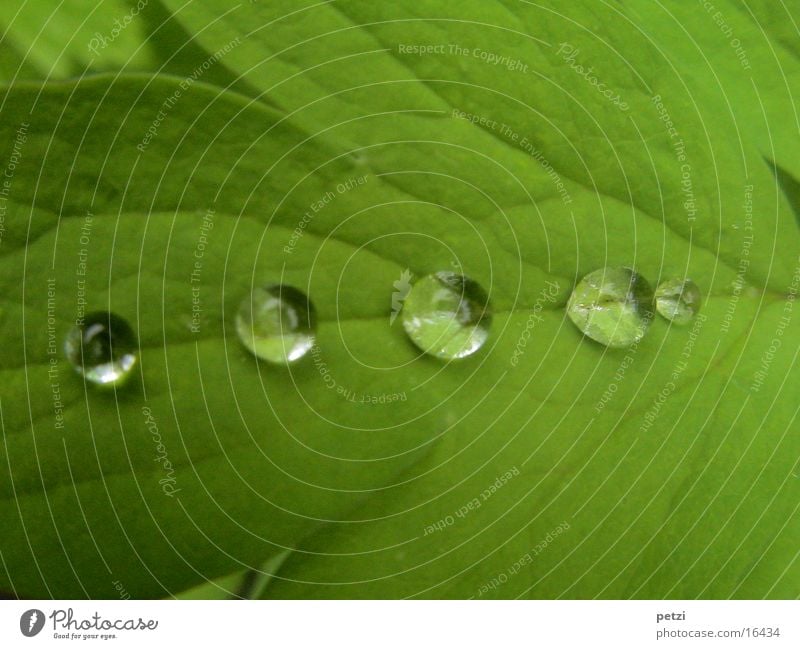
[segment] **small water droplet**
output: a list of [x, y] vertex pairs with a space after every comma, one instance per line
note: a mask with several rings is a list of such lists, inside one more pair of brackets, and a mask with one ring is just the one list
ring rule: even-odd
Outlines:
[[701, 303], [701, 293], [699, 287], [690, 279], [683, 280], [675, 278], [664, 281], [657, 288], [655, 293], [656, 309], [660, 315], [678, 325], [684, 325], [689, 323], [699, 311]]
[[576, 326], [588, 337], [606, 346], [618, 348], [630, 346], [641, 339], [645, 334], [653, 316], [652, 304], [653, 296], [652, 289], [643, 277], [630, 268], [601, 268], [588, 274], [578, 283], [571, 295], [567, 305], [567, 314]]
[[416, 282], [406, 296], [402, 309], [403, 326], [414, 344], [426, 353], [447, 360], [464, 358], [478, 351], [488, 339], [491, 321], [491, 312], [487, 294], [477, 282], [461, 275], [447, 271], [442, 271], [422, 278]]
[[258, 358], [272, 363], [285, 365], [298, 360], [307, 354], [314, 344], [316, 328], [316, 314], [314, 306], [305, 294], [291, 286], [283, 285], [269, 285], [254, 289], [252, 294], [242, 301], [236, 317], [236, 328], [238, 336], [244, 346]]
[[121, 385], [131, 374], [136, 363], [138, 347], [135, 334], [126, 320], [112, 313], [106, 312], [95, 312], [86, 315], [82, 323], [72, 328], [67, 336], [65, 343], [65, 351], [67, 358], [74, 368], [89, 381], [98, 385], [109, 386]]

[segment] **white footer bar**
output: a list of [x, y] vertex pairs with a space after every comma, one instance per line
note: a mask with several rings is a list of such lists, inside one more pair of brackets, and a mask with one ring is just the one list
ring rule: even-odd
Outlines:
[[800, 603], [796, 601], [594, 601], [410, 601], [388, 602], [364, 601], [98, 601], [92, 602], [0, 601], [0, 647], [73, 646], [147, 647], [183, 647], [199, 641], [204, 646], [240, 646], [389, 649], [519, 647], [574, 646], [627, 648], [684, 646], [785, 648], [800, 648]]

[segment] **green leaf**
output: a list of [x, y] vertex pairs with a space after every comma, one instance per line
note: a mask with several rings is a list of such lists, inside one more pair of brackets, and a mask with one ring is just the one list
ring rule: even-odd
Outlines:
[[[359, 529], [332, 526], [315, 536], [307, 556], [293, 555], [266, 593], [271, 598], [334, 597], [602, 598], [791, 597], [796, 592], [797, 480], [796, 406], [789, 397], [796, 361], [796, 345], [777, 355], [757, 393], [751, 386], [783, 316], [784, 303], [740, 303], [734, 327], [722, 337], [718, 327], [729, 307], [727, 299], [712, 298], [704, 307], [706, 320], [695, 330], [659, 331], [633, 352], [588, 359], [574, 342], [559, 337], [560, 315], [552, 314], [536, 327], [524, 355], [533, 357], [527, 368], [506, 376], [505, 383], [517, 386], [518, 398], [507, 397], [495, 407], [497, 389], [488, 395], [494, 406], [480, 418], [478, 432], [470, 436], [462, 428], [437, 447], [437, 452], [404, 476], [411, 486], [391, 498], [373, 499], [358, 512]], [[798, 328], [795, 322], [781, 336], [785, 346], [798, 339]], [[506, 359], [515, 352], [510, 345], [502, 354]], [[522, 315], [516, 321], [518, 332], [526, 321]], [[692, 349], [688, 362], [681, 355]]]
[[[494, 354], [481, 367], [483, 390], [464, 403], [492, 402], [483, 420], [471, 412], [424, 463], [407, 471], [408, 487], [364, 505], [364, 526], [333, 526], [315, 537], [310, 558], [296, 553], [272, 587], [272, 596], [344, 596], [471, 595], [580, 509], [568, 535], [499, 595], [570, 596], [792, 596], [794, 514], [796, 446], [786, 432], [794, 414], [787, 375], [794, 367], [796, 325], [783, 329], [784, 350], [768, 369], [771, 384], [756, 393], [750, 390], [796, 288], [798, 231], [762, 157], [798, 176], [797, 16], [770, 3], [718, 3], [714, 13], [690, 3], [587, 3], [415, 2], [253, 3], [226, 14], [213, 3], [168, 3], [208, 49], [242, 32], [247, 37], [227, 62], [305, 128], [333, 132], [360, 147], [408, 138], [421, 153], [428, 138], [447, 142], [449, 129], [432, 136], [396, 114], [376, 136], [376, 114], [423, 106], [465, 111], [484, 120], [473, 132], [473, 150], [488, 153], [481, 137], [486, 131], [513, 151], [524, 136], [557, 175], [536, 183], [536, 164], [515, 162], [509, 167], [531, 190], [532, 198], [514, 198], [506, 185], [498, 202], [511, 216], [516, 242], [501, 236], [497, 246], [508, 252], [518, 241], [522, 263], [539, 264], [561, 278], [572, 278], [606, 264], [635, 265], [649, 278], [690, 275], [703, 285], [708, 317], [679, 386], [646, 434], [637, 432], [680, 359], [688, 334], [656, 324], [601, 418], [593, 410], [626, 358], [577, 343], [559, 311], [535, 327], [522, 362], [496, 385], [488, 377]], [[469, 189], [445, 191], [446, 181], [421, 174], [395, 174], [392, 181], [411, 194], [444, 204], [486, 222]], [[478, 515], [438, 535], [424, 537], [423, 529], [462, 507], [513, 465], [523, 474]], [[383, 163], [395, 149], [396, 168], [418, 169], [403, 144], [365, 149]], [[591, 66], [591, 76], [621, 96], [629, 112], [605, 101], [584, 75]], [[502, 331], [499, 367], [514, 353], [515, 338]], [[491, 165], [465, 161], [453, 175], [473, 181], [471, 172]], [[571, 204], [564, 206], [553, 186], [554, 178], [568, 181]], [[524, 308], [507, 323], [518, 337], [527, 323]], [[542, 283], [523, 289], [529, 307]], [[489, 54], [506, 58], [510, 69], [488, 63]], [[484, 177], [473, 184], [482, 190], [501, 186]], [[427, 54], [414, 53], [421, 45], [441, 48]], [[452, 154], [446, 144], [433, 150], [443, 156]], [[501, 284], [514, 285], [515, 277], [502, 276]], [[601, 485], [603, 491], [581, 508]]]
[[800, 182], [779, 166], [777, 165], [772, 165], [774, 172], [779, 184], [791, 205], [794, 211], [800, 226]]
[[206, 582], [174, 596], [178, 599], [193, 600], [207, 600], [228, 599], [235, 598], [243, 580], [245, 573], [241, 571], [212, 581]]
[[[143, 16], [153, 11], [154, 0], [98, 0], [90, 6], [75, 7], [71, 2], [53, 3], [31, 2], [27, 0], [8, 0], [4, 5], [0, 23], [3, 32], [3, 45], [16, 48], [23, 56], [25, 64], [38, 70], [40, 78], [60, 79], [98, 71], [108, 71], [127, 66], [131, 69], [151, 66], [155, 63], [145, 42], [146, 31]], [[15, 72], [7, 80], [18, 80], [23, 78]]]
[[273, 557], [263, 565], [258, 568], [246, 572], [242, 571], [196, 586], [175, 596], [178, 599], [196, 600], [201, 599], [257, 599], [262, 595], [273, 576], [290, 553], [286, 551]]
[[[335, 520], [425, 451], [438, 414], [401, 434], [392, 431], [376, 439], [373, 429], [383, 423], [377, 410], [366, 416], [327, 386], [311, 362], [289, 371], [256, 363], [237, 341], [230, 316], [255, 282], [282, 281], [307, 288], [320, 314], [321, 359], [350, 390], [366, 391], [373, 377], [359, 374], [352, 353], [361, 345], [385, 363], [410, 356], [400, 331], [388, 332], [378, 346], [363, 333], [385, 318], [379, 287], [390, 286], [398, 266], [346, 240], [306, 233], [290, 257], [283, 255], [301, 204], [360, 173], [348, 159], [333, 160], [324, 145], [283, 124], [265, 108], [196, 84], [184, 91], [179, 80], [152, 78], [98, 78], [76, 84], [18, 87], [5, 94], [3, 109], [4, 160], [15, 155], [4, 219], [1, 334], [23, 344], [4, 347], [0, 399], [4, 433], [0, 549], [9, 576], [2, 583], [25, 596], [116, 596], [115, 581], [134, 596], [168, 595], [199, 581], [258, 564], [272, 553], [294, 547], [321, 522]], [[131, 321], [141, 342], [141, 378], [115, 394], [87, 387], [61, 356], [61, 342], [86, 301], [86, 310], [109, 309]], [[142, 154], [138, 149], [162, 103], [180, 92], [180, 98]], [[370, 274], [353, 299], [337, 287], [342, 260], [349, 260], [348, 275]], [[420, 403], [395, 403], [395, 415], [406, 419]], [[383, 384], [406, 392], [401, 375]], [[340, 327], [354, 347], [348, 352], [340, 343]], [[191, 321], [195, 300], [202, 306], [199, 323]], [[343, 402], [349, 407], [337, 418], [330, 417]], [[327, 161], [326, 174], [308, 173]], [[442, 395], [428, 396], [429, 408]]]
[[78, 10], [69, 2], [53, 5], [13, 0], [0, 18], [3, 47], [0, 51], [0, 78], [5, 82], [38, 79], [60, 80], [101, 72], [156, 72], [197, 79], [248, 94], [257, 94], [248, 84], [229, 71], [217, 52], [208, 52], [199, 46], [159, 0], [99, 0], [89, 11], [82, 7]]
[[[752, 42], [755, 80], [776, 62], [759, 59], [774, 46], [788, 85], [773, 92], [733, 78], [728, 41], [710, 38], [709, 16], [698, 11], [656, 26], [639, 3], [570, 5], [486, 2], [313, 3], [181, 3], [166, 1], [206, 52], [226, 51], [223, 60], [264, 102], [181, 79], [130, 76], [9, 89], [1, 108], [2, 160], [11, 160], [21, 121], [29, 122], [7, 201], [2, 244], [2, 334], [24, 344], [3, 348], [0, 393], [6, 474], [0, 474], [1, 587], [26, 596], [115, 596], [115, 580], [135, 596], [163, 596], [293, 550], [266, 590], [265, 597], [794, 597], [798, 571], [796, 384], [797, 319], [791, 317], [799, 274], [800, 231], [768, 160], [796, 176], [796, 58], [736, 13], [736, 25]], [[563, 306], [578, 277], [605, 265], [633, 266], [650, 281], [689, 274], [704, 292], [703, 317], [687, 330], [657, 320], [636, 350], [609, 351], [584, 339], [565, 317]], [[492, 336], [481, 353], [452, 365], [421, 356], [390, 317], [395, 281], [455, 267], [487, 288], [493, 308]], [[49, 335], [60, 341], [76, 315], [81, 248], [87, 248], [86, 295], [91, 309], [110, 309], [134, 323], [142, 344], [141, 375], [128, 389], [109, 394], [88, 389], [61, 359], [55, 364], [65, 427], [56, 428]], [[291, 371], [260, 365], [237, 344], [230, 317], [253, 283], [285, 281], [309, 293], [320, 315], [319, 350]], [[158, 481], [166, 476], [144, 407], [152, 414], [181, 492], [166, 497]], [[608, 101], [583, 74], [587, 67], [620, 101]], [[192, 332], [193, 287], [198, 288], [203, 317]], [[51, 332], [47, 296], [49, 277], [56, 278]], [[191, 281], [200, 242], [203, 246], [198, 285]], [[81, 241], [87, 210], [93, 214], [88, 243]], [[694, 55], [683, 29], [704, 42]], [[411, 46], [445, 46], [422, 56]], [[144, 138], [165, 106], [152, 140]]]
[[2, 43], [3, 47], [0, 50], [0, 78], [4, 83], [13, 80], [34, 79], [42, 77], [38, 71], [29, 64], [25, 59], [24, 55], [4, 39]]

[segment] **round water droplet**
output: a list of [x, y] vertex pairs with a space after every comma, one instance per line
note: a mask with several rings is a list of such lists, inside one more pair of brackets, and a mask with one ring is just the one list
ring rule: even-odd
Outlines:
[[699, 287], [690, 279], [683, 280], [679, 279], [670, 279], [661, 283], [657, 288], [655, 293], [656, 309], [660, 315], [674, 323], [680, 325], [688, 324], [699, 311], [701, 302], [701, 293]]
[[585, 276], [574, 289], [567, 305], [567, 314], [576, 326], [587, 336], [600, 343], [610, 347], [627, 347], [640, 340], [645, 334], [653, 316], [652, 304], [653, 296], [652, 289], [642, 276], [628, 268], [604, 268], [592, 272]]
[[242, 301], [236, 317], [236, 329], [239, 338], [246, 348], [259, 358], [272, 363], [285, 365], [298, 360], [307, 354], [315, 343], [316, 315], [313, 305], [305, 294], [291, 286], [283, 285], [269, 285], [254, 289], [251, 295]]
[[414, 284], [405, 299], [402, 311], [404, 329], [415, 345], [428, 354], [447, 360], [467, 357], [480, 349], [488, 338], [491, 321], [491, 313], [487, 294], [477, 282], [466, 277], [447, 271], [442, 271], [422, 278]]
[[135, 334], [126, 320], [112, 313], [106, 312], [94, 312], [85, 316], [82, 324], [72, 328], [65, 341], [65, 352], [68, 360], [85, 379], [98, 385], [109, 386], [121, 385], [131, 374], [136, 363], [138, 348]]

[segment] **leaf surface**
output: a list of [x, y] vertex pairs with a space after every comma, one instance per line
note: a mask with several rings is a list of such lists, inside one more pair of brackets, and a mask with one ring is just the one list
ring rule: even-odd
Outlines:
[[[746, 71], [711, 15], [670, 2], [651, 12], [643, 3], [400, 2], [262, 3], [166, 3], [208, 53], [240, 39], [222, 60], [262, 101], [181, 79], [127, 76], [9, 90], [1, 110], [7, 160], [22, 119], [31, 124], [9, 197], [3, 242], [3, 334], [25, 333], [22, 346], [3, 351], [2, 407], [6, 464], [0, 548], [11, 588], [25, 595], [103, 596], [119, 578], [135, 596], [160, 596], [293, 550], [265, 591], [267, 597], [796, 597], [798, 538], [797, 325], [793, 302], [800, 282], [800, 237], [786, 178], [798, 178], [797, 61], [785, 25], [752, 2], [753, 16], [720, 2], [728, 23], [747, 48], [752, 71]], [[683, 330], [658, 319], [635, 350], [610, 351], [581, 338], [562, 309], [576, 279], [606, 265], [633, 266], [651, 281], [689, 274], [704, 292], [703, 317]], [[407, 268], [416, 277], [453, 267], [485, 286], [495, 311], [490, 342], [476, 357], [448, 365], [420, 356], [390, 317], [394, 285]], [[92, 308], [108, 308], [134, 322], [142, 345], [141, 377], [116, 395], [88, 390], [62, 359], [56, 363], [66, 425], [55, 428], [48, 342], [48, 277], [56, 277], [55, 334], [59, 342], [75, 317], [80, 249], [88, 247], [87, 295]], [[319, 352], [289, 371], [259, 365], [242, 350], [230, 325], [239, 301], [264, 281], [285, 281], [307, 292], [320, 313]], [[181, 492], [168, 498], [157, 481], [165, 476], [142, 407], [151, 408]], [[138, 150], [164, 102], [180, 93], [142, 152]], [[191, 331], [195, 287], [202, 307], [199, 333]], [[87, 211], [93, 212], [89, 244], [80, 243]], [[784, 84], [761, 86], [779, 68]], [[199, 282], [191, 282], [201, 240]], [[101, 553], [110, 574], [96, 570]], [[593, 78], [621, 103], [604, 97]]]

